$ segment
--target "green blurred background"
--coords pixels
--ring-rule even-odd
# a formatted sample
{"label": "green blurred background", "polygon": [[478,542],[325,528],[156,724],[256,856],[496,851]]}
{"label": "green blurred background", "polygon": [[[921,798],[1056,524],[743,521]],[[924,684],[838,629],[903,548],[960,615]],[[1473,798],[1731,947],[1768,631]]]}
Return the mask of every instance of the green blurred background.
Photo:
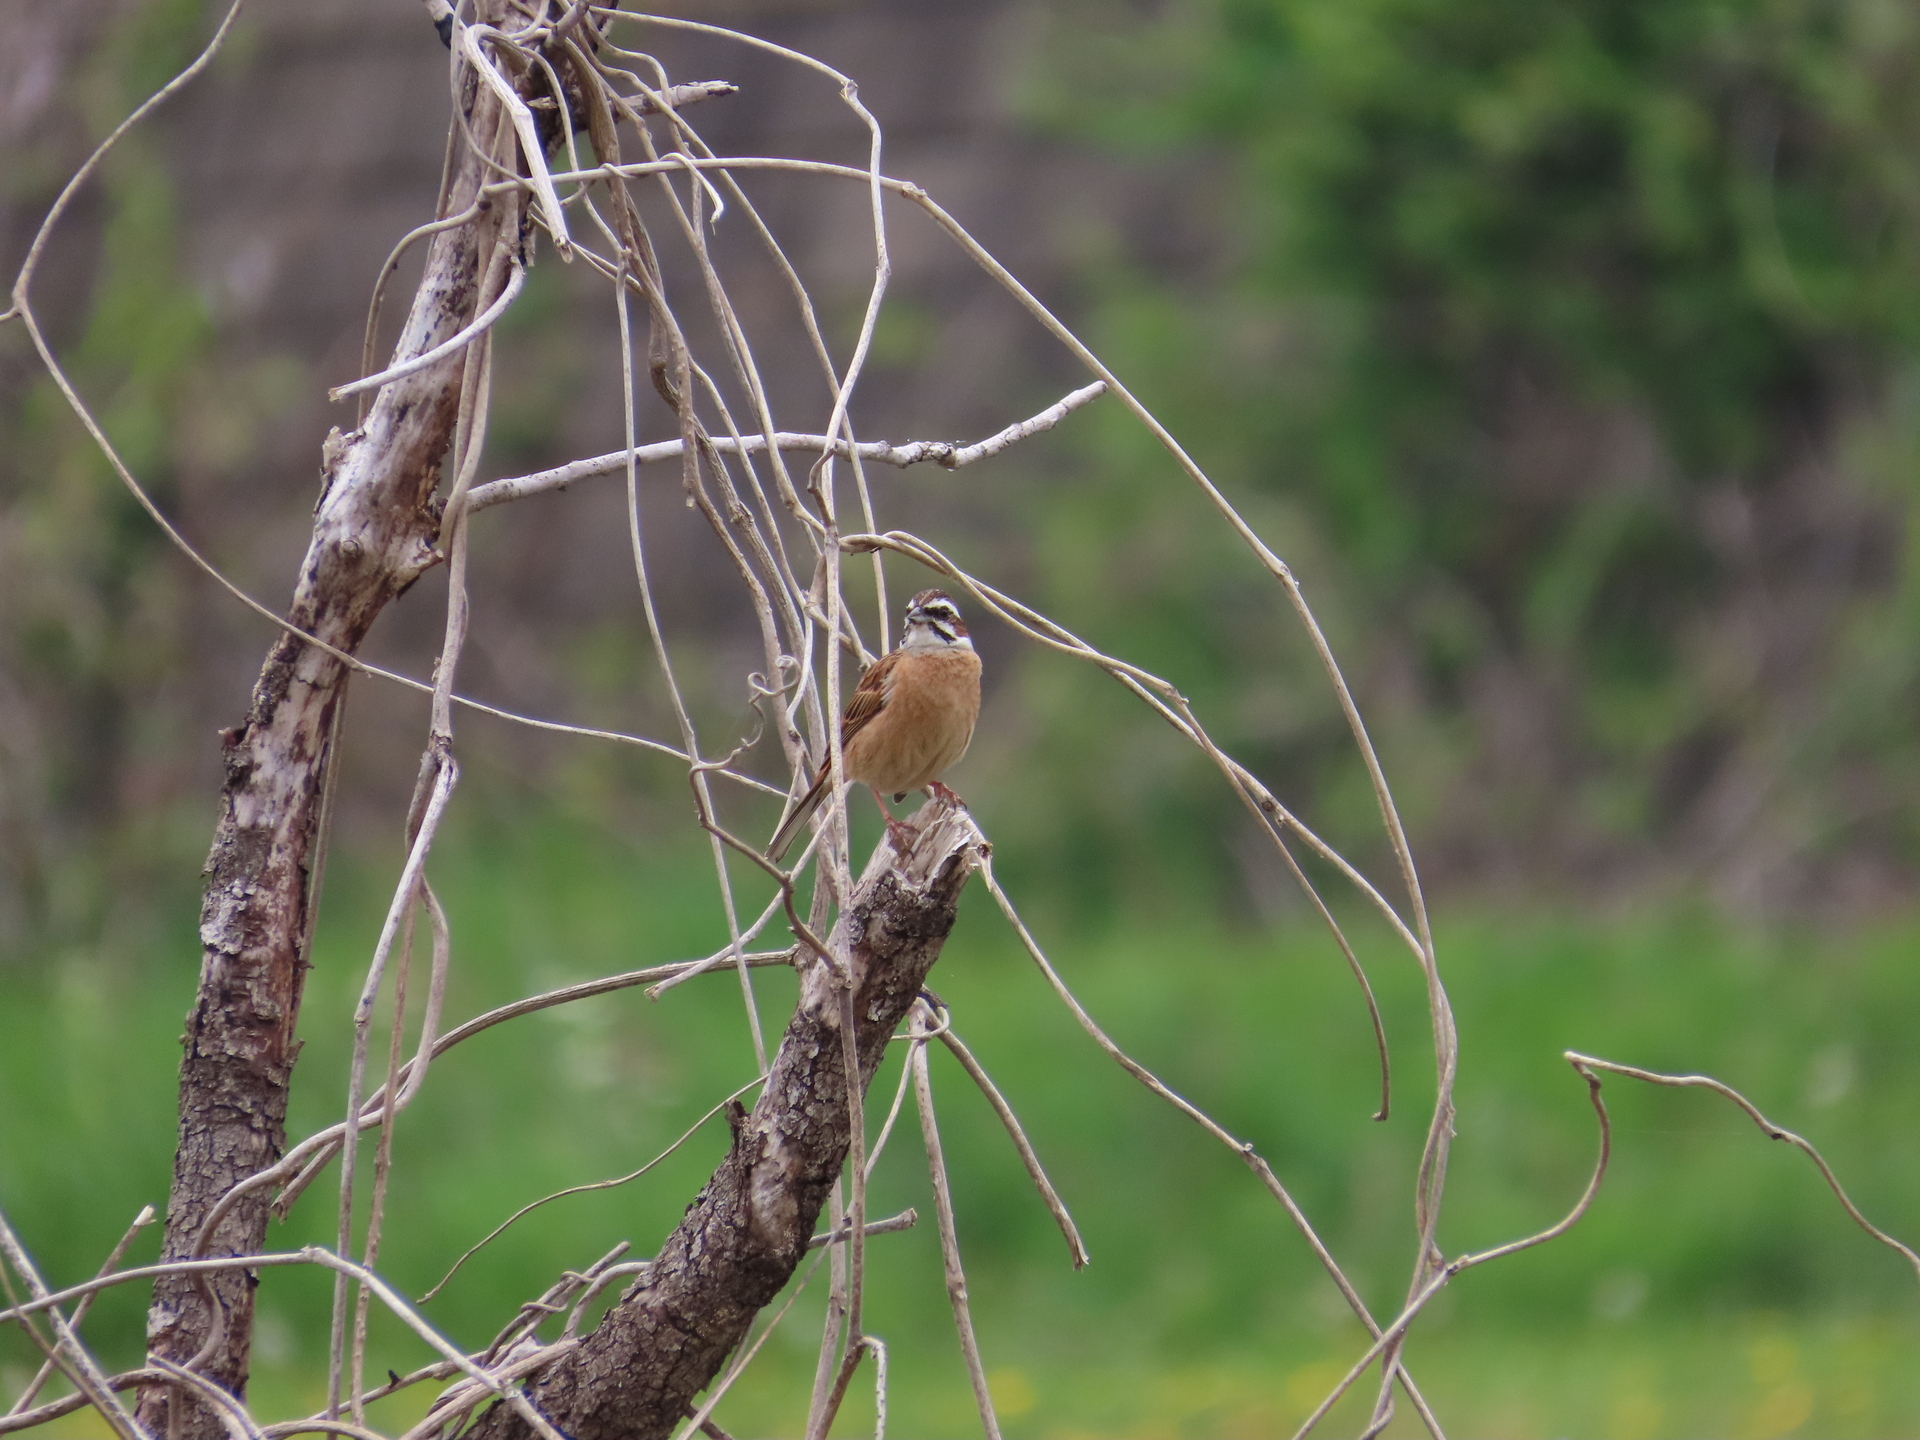
{"label": "green blurred background", "polygon": [[[1565,1213],[1593,1162],[1593,1118],[1562,1050],[1722,1078],[1820,1145],[1870,1218],[1911,1239],[1920,1183],[1914,697],[1920,624],[1909,528],[1920,396],[1920,18],[1881,0],[1229,0],[1141,7],[1059,1],[822,3],[688,7],[838,63],[890,130],[889,171],[922,181],[1090,338],[1301,575],[1374,730],[1424,868],[1462,1039],[1459,1135],[1440,1239],[1450,1255],[1524,1235]],[[268,632],[191,573],[117,488],[9,326],[0,342],[0,1203],[56,1281],[90,1273],[141,1204],[165,1200],[178,1025],[194,984],[198,871],[219,776],[213,730],[238,718]],[[198,546],[270,604],[285,594],[303,543],[329,385],[356,371],[364,293],[388,245],[428,206],[444,133],[440,47],[413,6],[262,4],[213,73],[110,164],[62,234],[38,292],[58,344],[119,445]],[[1122,1044],[1271,1159],[1379,1314],[1394,1310],[1412,1260],[1411,1187],[1433,1082],[1422,985],[1379,922],[1342,902],[1395,1045],[1395,1115],[1377,1126],[1367,1021],[1339,956],[1209,766],[1103,678],[986,625],[987,719],[957,782],[995,840],[997,871],[1082,999]],[[1028,1125],[1095,1257],[1076,1275],[990,1112],[943,1055],[933,1065],[983,1349],[1009,1435],[1264,1435],[1291,1430],[1365,1343],[1282,1214],[1237,1161],[1112,1067],[1074,1027],[976,887],[933,983]],[[1613,1085],[1617,1159],[1594,1212],[1564,1240],[1461,1277],[1417,1329],[1409,1363],[1453,1434],[1881,1436],[1920,1430],[1916,1276],[1850,1225],[1809,1166],[1714,1098]],[[1384,886],[1392,874],[1363,774],[1311,654],[1277,594],[1146,436],[1103,401],[988,467],[879,479],[880,524],[918,529],[981,575],[1182,687],[1219,738]],[[753,1072],[737,984],[722,975],[651,1002],[632,991],[504,1026],[450,1054],[397,1130],[398,1183],[381,1268],[413,1295],[516,1207],[551,1190],[635,1169]],[[652,760],[463,719],[464,782],[432,871],[455,927],[454,1019],[556,984],[711,951],[726,935],[682,777]],[[589,491],[492,513],[476,531],[476,621],[462,688],[522,711],[671,735],[621,551],[618,496]],[[1063,358],[902,211],[893,290],[855,421],[887,438],[985,434],[1080,382]],[[14,258],[74,159],[207,33],[199,0],[103,1],[21,11],[6,71],[0,239]],[[424,714],[411,700],[359,684],[290,1130],[323,1126],[343,1103],[347,1019],[391,883]],[[618,444],[617,371],[599,290],[548,263],[503,329],[491,477]],[[559,1201],[511,1229],[427,1309],[450,1336],[478,1345],[562,1270],[668,1230],[722,1149],[717,1125],[632,1187]],[[891,1345],[893,1434],[967,1434],[976,1424],[946,1312],[923,1164],[909,1128],[880,1168],[874,1205],[927,1217],[874,1243],[869,1325]],[[759,663],[728,573],[667,480],[647,503],[674,652],[711,750],[744,729],[744,673]],[[676,78],[736,78],[743,94],[697,119],[722,152],[865,155],[831,97],[740,49],[657,34]],[[758,190],[845,349],[864,301],[859,200],[771,182]],[[264,1417],[304,1413],[322,1390],[327,1282],[288,1271],[263,1281],[255,1399]],[[819,1331],[818,1281],[719,1418],[739,1436],[797,1432]],[[382,619],[372,656],[425,674],[438,638],[436,575]],[[123,1294],[88,1322],[110,1364],[138,1359],[142,1297]],[[274,1239],[331,1244],[330,1176]],[[770,350],[792,328],[723,224]],[[816,428],[818,385],[779,375],[783,425]],[[377,1325],[374,1365],[408,1370],[423,1347]],[[792,982],[761,972],[762,1014],[778,1029]],[[742,830],[772,829],[772,807],[730,799]],[[0,1363],[11,1390],[32,1357],[8,1334]]]}

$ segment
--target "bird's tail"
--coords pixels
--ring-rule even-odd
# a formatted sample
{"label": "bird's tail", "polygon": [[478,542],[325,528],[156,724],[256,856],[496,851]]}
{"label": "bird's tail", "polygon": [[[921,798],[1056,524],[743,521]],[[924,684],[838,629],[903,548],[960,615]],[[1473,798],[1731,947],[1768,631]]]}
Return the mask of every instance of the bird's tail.
{"label": "bird's tail", "polygon": [[777,863],[783,859],[800,830],[818,807],[825,795],[829,776],[828,767],[823,766],[814,783],[798,802],[780,826],[766,852],[769,859]]}

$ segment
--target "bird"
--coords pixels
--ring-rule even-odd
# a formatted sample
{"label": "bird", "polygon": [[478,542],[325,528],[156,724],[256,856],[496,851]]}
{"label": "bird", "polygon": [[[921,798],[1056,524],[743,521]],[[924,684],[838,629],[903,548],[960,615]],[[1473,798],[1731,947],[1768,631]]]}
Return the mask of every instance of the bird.
{"label": "bird", "polygon": [[[947,593],[933,588],[916,594],[907,602],[902,643],[866,669],[846,707],[840,725],[845,776],[870,786],[886,820],[889,836],[903,849],[902,823],[896,820],[883,797],[890,793],[897,804],[914,790],[926,789],[955,804],[959,800],[938,778],[967,751],[979,712],[981,664],[957,605]],[[779,827],[766,853],[777,863],[827,793],[831,757],[823,758],[813,783]]]}

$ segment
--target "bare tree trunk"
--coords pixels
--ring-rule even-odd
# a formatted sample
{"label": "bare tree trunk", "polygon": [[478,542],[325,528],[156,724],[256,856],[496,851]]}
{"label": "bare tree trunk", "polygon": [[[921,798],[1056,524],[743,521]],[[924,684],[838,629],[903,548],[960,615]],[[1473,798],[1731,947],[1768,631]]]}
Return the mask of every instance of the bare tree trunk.
{"label": "bare tree trunk", "polygon": [[[235,1202],[204,1242],[200,1232],[222,1195],[282,1157],[289,1081],[298,1048],[295,1032],[311,931],[311,886],[334,723],[347,672],[342,660],[292,635],[283,635],[267,656],[244,724],[224,733],[226,777],[209,861],[200,927],[203,955],[198,992],[183,1038],[178,1141],[162,1258],[245,1253],[263,1248],[270,1196],[263,1185]],[[384,606],[435,562],[440,508],[433,497],[455,425],[465,363],[462,352],[381,389],[359,431],[330,437],[323,451],[323,490],[287,620],[348,655],[356,651]],[[486,300],[479,294],[495,244],[519,245],[519,203],[510,195],[484,209],[473,221],[436,235],[396,353],[401,359],[423,353],[457,335]],[[249,1365],[254,1276],[227,1271],[210,1283],[225,1315],[215,1343],[196,1368],[235,1394],[244,1394]],[[156,1284],[148,1327],[151,1352],[185,1364],[208,1343],[210,1317],[195,1280],[173,1276]],[[224,1440],[217,1412],[189,1395],[157,1387],[143,1393],[138,1414],[151,1431],[164,1427],[169,1401],[185,1408],[166,1430],[173,1440]],[[440,204],[443,217],[468,209],[488,175],[471,145],[460,144]],[[474,136],[496,135],[497,100],[471,88],[464,99]],[[513,164],[510,142],[496,158]]]}
{"label": "bare tree trunk", "polygon": [[[581,1345],[527,1382],[525,1393],[564,1435],[580,1440],[648,1440],[669,1435],[803,1257],[827,1194],[846,1161],[851,1136],[841,1026],[846,993],[835,971],[816,957],[802,963],[801,994],[765,1088],[751,1115],[738,1121],[729,1152],[643,1275]],[[981,841],[968,819],[935,800],[910,822],[920,835],[904,858],[882,841],[834,931],[828,947],[851,968],[861,1090],[871,1082],[889,1038],[915,999],[952,926],[960,893],[980,859]],[[467,1440],[529,1440],[533,1428],[510,1407],[497,1404],[482,1417]]]}

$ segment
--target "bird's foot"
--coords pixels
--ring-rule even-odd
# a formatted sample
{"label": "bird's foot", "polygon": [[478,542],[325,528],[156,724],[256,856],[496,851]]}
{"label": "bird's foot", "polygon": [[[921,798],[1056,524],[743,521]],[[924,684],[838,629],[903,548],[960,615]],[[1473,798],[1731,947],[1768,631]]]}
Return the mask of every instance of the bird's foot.
{"label": "bird's foot", "polygon": [[965,809],[965,803],[954,791],[939,781],[934,781],[929,783],[927,788],[935,798],[956,808]]}
{"label": "bird's foot", "polygon": [[908,823],[888,816],[886,823],[886,831],[888,839],[897,854],[904,856],[909,852],[919,837],[919,832]]}

